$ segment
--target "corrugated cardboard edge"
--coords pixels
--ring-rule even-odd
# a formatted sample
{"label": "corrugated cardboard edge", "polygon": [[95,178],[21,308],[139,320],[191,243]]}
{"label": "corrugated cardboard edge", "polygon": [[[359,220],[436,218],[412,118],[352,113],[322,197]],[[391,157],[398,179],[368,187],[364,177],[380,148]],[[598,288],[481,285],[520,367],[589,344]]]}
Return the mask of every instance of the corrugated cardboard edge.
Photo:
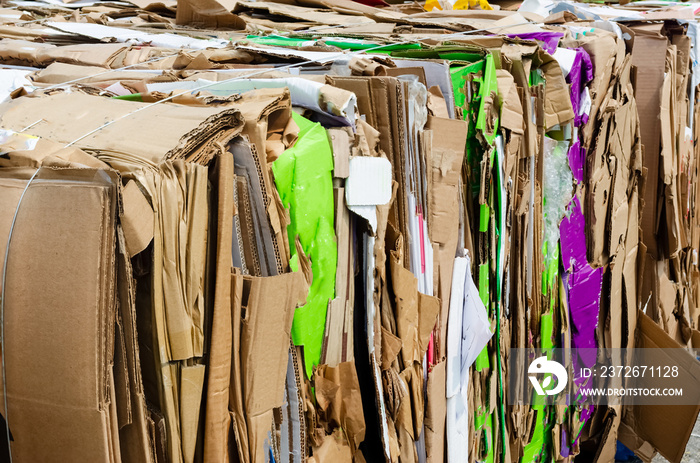
{"label": "corrugated cardboard edge", "polygon": [[213,463],[229,461],[228,448],[228,440],[231,418],[228,408],[232,350],[231,297],[231,258],[233,195],[233,156],[228,152],[223,152],[216,159],[213,171],[217,186],[216,193],[217,212],[215,230],[216,228],[215,285],[211,332],[211,343],[209,351],[209,365],[206,383],[206,397],[204,433],[204,461]]}

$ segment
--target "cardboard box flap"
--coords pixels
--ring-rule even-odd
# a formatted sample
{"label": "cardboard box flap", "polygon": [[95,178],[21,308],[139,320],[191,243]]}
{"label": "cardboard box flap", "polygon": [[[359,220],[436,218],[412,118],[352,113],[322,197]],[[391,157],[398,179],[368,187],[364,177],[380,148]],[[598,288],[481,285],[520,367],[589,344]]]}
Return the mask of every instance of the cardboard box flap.
{"label": "cardboard box flap", "polygon": [[[694,406],[684,405],[652,405],[627,407],[623,416],[623,423],[628,427],[623,435],[626,444],[641,449],[647,448],[646,441],[673,463],[679,463],[683,456],[685,448],[700,411],[700,404]],[[670,349],[678,349],[683,347],[667,334],[642,311],[638,311],[637,316],[638,323],[636,335],[637,343],[635,347],[645,349],[651,348]],[[688,362],[695,363],[698,362],[688,353]],[[679,368],[688,368],[679,364]]]}
{"label": "cardboard box flap", "polygon": [[[282,401],[292,318],[295,308],[305,301],[307,288],[303,274],[295,272],[271,277],[244,277],[241,323],[241,368],[246,401],[246,415],[255,416],[282,405]],[[269,374],[264,376],[255,374],[264,364]]]}
{"label": "cardboard box flap", "polygon": [[[302,272],[294,272],[268,277],[243,277],[240,322],[240,373],[243,405],[247,430],[247,437],[251,462],[264,462],[271,443],[269,435],[272,424],[273,409],[283,406],[292,321],[295,309],[305,303],[309,285]],[[265,375],[258,374],[261,371],[267,371]]]}
{"label": "cardboard box flap", "polygon": [[153,209],[139,189],[135,182],[129,181],[122,191],[123,214],[121,218],[121,223],[124,230],[125,241],[127,250],[130,256],[133,256],[144,250],[152,240],[153,236],[154,216]]}
{"label": "cardboard box flap", "polygon": [[245,21],[237,15],[232,14],[230,9],[226,5],[230,2],[222,2],[215,0],[178,0],[176,19],[176,24],[181,25],[189,25],[197,27],[226,28],[240,29],[245,29],[246,25]]}

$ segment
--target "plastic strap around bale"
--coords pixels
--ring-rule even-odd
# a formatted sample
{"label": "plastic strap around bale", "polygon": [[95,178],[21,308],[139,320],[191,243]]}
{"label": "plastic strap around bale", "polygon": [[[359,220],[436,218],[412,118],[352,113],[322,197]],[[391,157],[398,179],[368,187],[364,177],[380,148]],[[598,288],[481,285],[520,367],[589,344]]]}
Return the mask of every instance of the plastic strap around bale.
{"label": "plastic strap around bale", "polygon": [[28,189],[42,168],[40,166],[30,178],[21,195],[16,207],[9,231],[2,272],[2,285],[0,297],[0,362],[2,370],[2,382],[7,442],[8,450],[9,462],[12,463],[11,440],[8,407],[6,379],[6,368],[5,359],[6,355],[5,346],[4,318],[5,312],[6,286],[7,266],[10,248],[13,232],[21,204]]}

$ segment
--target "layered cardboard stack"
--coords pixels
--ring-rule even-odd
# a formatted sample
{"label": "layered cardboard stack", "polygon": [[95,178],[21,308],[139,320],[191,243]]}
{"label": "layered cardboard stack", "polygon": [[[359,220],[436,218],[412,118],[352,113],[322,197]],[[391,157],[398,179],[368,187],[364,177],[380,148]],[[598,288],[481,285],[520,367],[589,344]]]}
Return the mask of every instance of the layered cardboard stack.
{"label": "layered cardboard stack", "polygon": [[658,407],[514,404],[509,397],[526,372],[507,368],[511,349],[670,347],[700,348],[698,125],[698,28],[693,7],[647,2],[614,7],[532,1],[513,6],[469,1],[469,10],[448,2],[371,6],[346,0],[300,0],[283,3],[203,0],[62,3],[49,0],[8,6],[0,15],[0,257],[4,257],[2,288],[2,411],[11,461],[210,462],[533,462],[614,461],[618,440],[649,462],[656,452],[680,462],[700,406]]}

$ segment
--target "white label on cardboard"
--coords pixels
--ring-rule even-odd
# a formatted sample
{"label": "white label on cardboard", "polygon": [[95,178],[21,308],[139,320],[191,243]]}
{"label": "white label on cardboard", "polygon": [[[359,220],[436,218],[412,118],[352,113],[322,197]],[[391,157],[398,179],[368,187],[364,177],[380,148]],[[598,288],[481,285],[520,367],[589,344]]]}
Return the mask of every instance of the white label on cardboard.
{"label": "white label on cardboard", "polygon": [[346,200],[348,206],[357,206],[382,205],[386,204],[391,200],[392,186],[392,172],[390,162],[384,158],[380,158],[360,156],[350,157],[349,166],[349,174],[345,184]]}

